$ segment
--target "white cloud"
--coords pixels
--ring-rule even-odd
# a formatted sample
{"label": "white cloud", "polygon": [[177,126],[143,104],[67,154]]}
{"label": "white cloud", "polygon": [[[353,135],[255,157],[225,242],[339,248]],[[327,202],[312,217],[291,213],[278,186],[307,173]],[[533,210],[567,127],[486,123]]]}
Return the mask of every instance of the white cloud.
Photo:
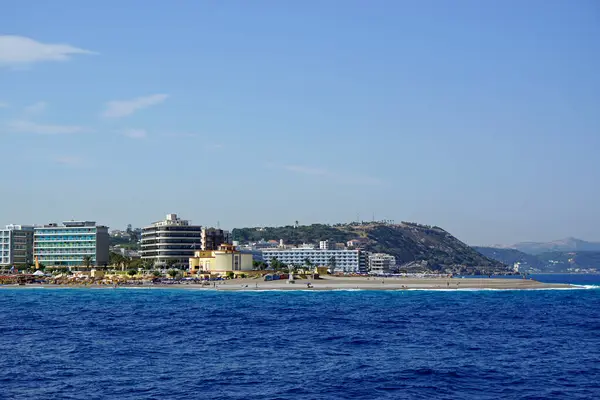
{"label": "white cloud", "polygon": [[50,61],[64,61],[70,59],[72,55],[98,54],[91,51],[75,47],[65,44],[56,44],[42,43],[26,37],[9,35],[0,35],[0,66],[5,65],[10,66],[29,65],[37,62]]}
{"label": "white cloud", "polygon": [[118,118],[130,115],[139,110],[164,102],[169,96],[166,94],[156,94],[152,95],[140,97],[129,100],[119,100],[109,101],[106,105],[106,109],[103,113],[103,116],[107,118]]}
{"label": "white cloud", "polygon": [[43,101],[40,101],[26,107],[25,106],[24,112],[29,115],[42,113],[46,108],[47,107],[47,103]]}
{"label": "white cloud", "polygon": [[8,124],[9,129],[15,132],[24,133],[44,135],[74,134],[87,132],[90,130],[82,126],[66,125],[56,125],[40,124],[29,121],[21,120],[19,121],[13,121]]}
{"label": "white cloud", "polygon": [[134,139],[143,139],[147,137],[147,133],[145,130],[141,129],[129,129],[122,131],[122,134],[127,137]]}

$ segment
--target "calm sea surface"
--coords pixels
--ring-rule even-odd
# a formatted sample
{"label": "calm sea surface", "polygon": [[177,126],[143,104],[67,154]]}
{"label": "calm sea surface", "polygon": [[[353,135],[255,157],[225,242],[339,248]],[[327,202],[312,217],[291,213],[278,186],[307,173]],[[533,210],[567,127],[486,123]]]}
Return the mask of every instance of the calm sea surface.
{"label": "calm sea surface", "polygon": [[[344,399],[600,399],[600,288],[573,290],[500,291],[404,291],[400,292],[350,291],[322,292],[209,292],[169,289],[0,289],[0,399],[183,399],[194,398],[227,399]],[[600,276],[569,276],[585,285],[600,285]]]}

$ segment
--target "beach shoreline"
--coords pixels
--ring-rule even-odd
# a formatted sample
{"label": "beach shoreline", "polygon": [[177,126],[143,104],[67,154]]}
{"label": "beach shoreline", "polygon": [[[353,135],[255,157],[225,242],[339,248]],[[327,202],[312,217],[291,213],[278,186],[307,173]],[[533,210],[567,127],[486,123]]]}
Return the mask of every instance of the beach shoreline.
{"label": "beach shoreline", "polygon": [[420,278],[334,277],[327,277],[319,279],[298,279],[291,283],[286,280],[265,281],[261,279],[234,279],[223,281],[212,281],[207,285],[192,283],[155,284],[150,283],[138,284],[122,284],[118,286],[94,284],[70,284],[66,285],[50,284],[2,285],[0,289],[5,288],[79,288],[102,289],[136,288],[143,289],[175,289],[217,291],[290,291],[298,290],[311,291],[356,290],[398,291],[405,290],[521,290],[544,289],[577,289],[576,285],[553,283],[544,283],[530,279],[474,278]]}

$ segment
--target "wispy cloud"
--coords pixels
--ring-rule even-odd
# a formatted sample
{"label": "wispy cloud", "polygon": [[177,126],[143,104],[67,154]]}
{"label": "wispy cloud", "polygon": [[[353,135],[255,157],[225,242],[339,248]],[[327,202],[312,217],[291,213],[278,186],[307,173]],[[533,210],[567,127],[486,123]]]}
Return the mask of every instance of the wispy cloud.
{"label": "wispy cloud", "polygon": [[153,95],[139,97],[129,100],[116,100],[110,101],[106,104],[106,108],[102,115],[107,118],[121,118],[132,114],[139,110],[164,102],[170,95],[164,94],[155,94]]}
{"label": "wispy cloud", "polygon": [[25,114],[30,115],[38,114],[43,112],[47,107],[47,103],[43,101],[39,101],[26,107],[25,108],[24,110]]}
{"label": "wispy cloud", "polygon": [[21,120],[13,121],[8,124],[8,127],[12,132],[45,135],[75,134],[89,132],[90,130],[86,127],[71,125],[61,125],[39,124],[31,121]]}
{"label": "wispy cloud", "polygon": [[143,139],[147,137],[148,136],[146,130],[142,129],[128,129],[121,131],[122,135],[123,135],[132,139]]}
{"label": "wispy cloud", "polygon": [[312,175],[329,176],[336,175],[331,172],[323,169],[304,166],[298,165],[283,165],[282,168],[286,170],[298,173]]}
{"label": "wispy cloud", "polygon": [[1,102],[0,100],[0,108],[5,108],[9,106],[9,104],[5,102]]}
{"label": "wispy cloud", "polygon": [[83,164],[83,162],[82,158],[74,156],[60,156],[55,158],[52,160],[56,163],[67,166],[78,166]]}
{"label": "wispy cloud", "polygon": [[75,55],[89,55],[98,53],[65,44],[52,44],[39,42],[28,37],[9,35],[0,35],[0,66],[20,66],[33,64],[38,62],[51,61],[64,61],[68,60]]}
{"label": "wispy cloud", "polygon": [[284,165],[268,164],[269,167],[282,169],[293,173],[318,177],[327,178],[334,182],[346,184],[377,185],[385,183],[380,179],[364,175],[348,172],[343,174],[339,172],[317,167],[301,165]]}
{"label": "wispy cloud", "polygon": [[170,132],[163,135],[164,136],[174,138],[191,138],[198,137],[199,135],[195,133],[181,132]]}

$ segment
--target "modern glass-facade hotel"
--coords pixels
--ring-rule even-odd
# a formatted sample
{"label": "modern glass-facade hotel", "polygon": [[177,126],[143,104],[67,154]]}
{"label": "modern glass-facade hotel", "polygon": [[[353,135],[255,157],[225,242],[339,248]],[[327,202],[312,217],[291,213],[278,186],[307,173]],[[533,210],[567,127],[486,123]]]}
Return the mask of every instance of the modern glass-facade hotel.
{"label": "modern glass-facade hotel", "polygon": [[85,265],[85,257],[91,257],[91,265],[98,266],[106,266],[109,262],[109,241],[108,226],[98,226],[92,221],[69,221],[62,224],[49,224],[42,227],[35,227],[34,234],[34,255],[40,263],[46,266],[65,266],[69,267]]}

